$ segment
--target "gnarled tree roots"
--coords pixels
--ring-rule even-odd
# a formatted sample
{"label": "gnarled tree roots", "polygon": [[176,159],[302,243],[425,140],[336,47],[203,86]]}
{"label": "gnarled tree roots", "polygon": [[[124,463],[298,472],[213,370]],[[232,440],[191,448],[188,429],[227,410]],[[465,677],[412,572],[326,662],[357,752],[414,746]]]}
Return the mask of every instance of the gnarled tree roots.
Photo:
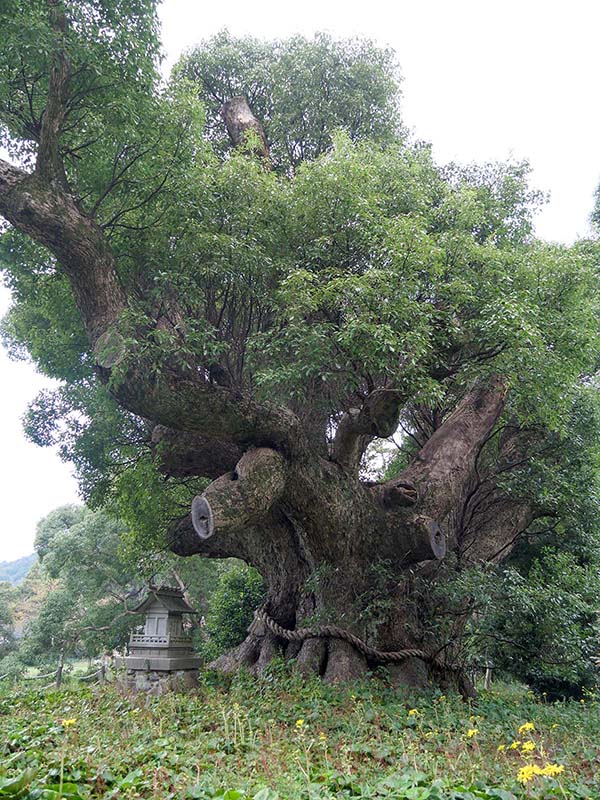
{"label": "gnarled tree roots", "polygon": [[217,659],[210,666],[225,672],[233,672],[243,667],[259,675],[276,655],[284,655],[289,661],[293,659],[299,672],[305,675],[316,674],[323,677],[328,683],[339,683],[361,678],[371,669],[384,664],[391,668],[391,677],[399,684],[423,686],[433,677],[436,683],[453,684],[465,699],[476,696],[474,688],[462,670],[444,662],[438,655],[418,648],[408,648],[392,651],[382,651],[370,646],[349,631],[336,625],[321,625],[309,628],[287,629],[280,625],[261,608],[256,611],[245,640],[235,649]]}

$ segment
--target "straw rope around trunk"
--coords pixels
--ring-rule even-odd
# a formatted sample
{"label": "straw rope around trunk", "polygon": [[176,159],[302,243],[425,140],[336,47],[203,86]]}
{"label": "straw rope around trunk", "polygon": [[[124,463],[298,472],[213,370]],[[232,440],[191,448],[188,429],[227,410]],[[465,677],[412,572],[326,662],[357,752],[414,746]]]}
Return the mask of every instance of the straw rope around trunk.
{"label": "straw rope around trunk", "polygon": [[294,630],[285,629],[274,620],[262,608],[255,611],[254,619],[249,629],[249,633],[260,634],[259,625],[263,625],[266,629],[278,637],[290,642],[301,642],[310,638],[335,638],[343,640],[350,644],[369,659],[382,663],[400,663],[409,658],[418,658],[442,670],[446,670],[450,668],[435,656],[416,648],[408,648],[396,651],[382,651],[369,646],[362,640],[350,632],[335,625],[323,625],[312,628],[301,628]]}

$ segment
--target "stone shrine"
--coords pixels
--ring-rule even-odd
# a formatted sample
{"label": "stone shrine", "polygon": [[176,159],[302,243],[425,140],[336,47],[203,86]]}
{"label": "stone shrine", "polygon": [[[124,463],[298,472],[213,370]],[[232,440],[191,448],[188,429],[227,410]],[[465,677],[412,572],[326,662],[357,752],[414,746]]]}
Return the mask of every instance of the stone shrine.
{"label": "stone shrine", "polygon": [[130,637],[129,654],[118,659],[117,666],[126,668],[125,687],[139,691],[152,691],[158,693],[172,689],[191,689],[197,684],[200,659],[194,652],[190,634],[183,627],[183,614],[197,614],[186,601],[181,590],[164,586],[157,588],[152,586],[143,602],[131,611],[138,613],[146,613],[146,619],[143,633],[133,632]]}

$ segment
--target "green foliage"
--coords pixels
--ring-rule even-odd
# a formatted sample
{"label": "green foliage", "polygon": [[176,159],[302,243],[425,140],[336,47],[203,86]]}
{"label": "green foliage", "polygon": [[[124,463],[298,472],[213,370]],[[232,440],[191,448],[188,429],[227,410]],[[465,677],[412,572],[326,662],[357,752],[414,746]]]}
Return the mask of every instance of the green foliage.
{"label": "green foliage", "polygon": [[66,157],[74,163],[83,146],[100,167],[103,160],[101,147],[94,137],[101,131],[107,137],[106,146],[117,129],[125,136],[134,132],[157,78],[156,69],[159,51],[154,0],[67,0],[58,6],[65,13],[69,23],[66,33],[60,33],[51,27],[47,4],[41,0],[4,0],[0,10],[0,25],[3,31],[3,46],[0,55],[0,69],[4,77],[0,91],[0,142],[24,156],[30,155],[39,137],[42,112],[46,104],[48,85],[47,78],[54,60],[57,44],[63,46],[72,65],[71,96],[61,144]]}
{"label": "green foliage", "polygon": [[58,507],[37,523],[34,544],[36,552],[41,561],[46,557],[51,550],[55,538],[61,539],[68,535],[71,528],[81,522],[85,514],[85,510],[83,506],[69,505]]}
{"label": "green foliage", "polygon": [[[529,553],[516,552],[506,566],[473,568],[456,573],[455,577],[441,577],[436,591],[423,601],[437,608],[434,624],[437,635],[461,652],[466,668],[482,670],[488,664],[493,666],[496,674],[508,674],[553,699],[567,696],[582,697],[586,689],[595,686],[598,680],[596,660],[600,647],[597,608],[597,600],[600,589],[600,565],[597,558],[584,565],[571,553],[545,547]],[[458,624],[464,616],[464,625]]]}
{"label": "green foliage", "polygon": [[536,690],[547,692],[553,696],[570,695],[580,696],[582,687],[595,685],[598,676],[595,660],[600,648],[597,607],[600,590],[600,565],[581,566],[571,554],[545,550],[539,559],[534,560],[525,576],[514,569],[505,570],[499,590],[501,594],[500,602],[496,602],[485,629],[490,641],[489,651],[493,661],[500,668],[525,681]]}
{"label": "green foliage", "polygon": [[241,643],[245,637],[255,610],[264,602],[265,590],[263,579],[257,571],[243,564],[231,564],[226,562],[220,569],[218,582],[209,599],[202,652],[206,660],[212,660],[227,650]]}
{"label": "green foliage", "polygon": [[[42,692],[19,686],[0,691],[0,789],[21,778],[31,800],[63,782],[74,796],[127,799],[166,797],[232,800],[271,800],[357,798],[408,800],[538,800],[595,798],[599,793],[600,727],[597,698],[591,694],[584,702],[542,703],[520,686],[500,686],[473,705],[435,692],[404,693],[378,684],[330,687],[317,680],[305,683],[280,663],[258,683],[241,674],[225,690],[203,683],[196,696],[128,697],[109,688],[101,691],[85,689]],[[524,783],[522,769],[528,765],[559,768],[556,775],[533,775]]]}
{"label": "green foliage", "polygon": [[127,526],[128,532],[125,538],[129,553],[129,558],[143,558],[165,550],[164,530],[157,524],[157,520],[172,520],[180,518],[189,511],[193,497],[206,487],[207,481],[199,479],[183,482],[173,479],[164,479],[150,456],[146,454],[136,461],[128,470],[121,472],[115,481],[113,489],[116,508],[119,516]]}
{"label": "green foliage", "polygon": [[229,149],[220,111],[223,102],[237,95],[245,95],[254,113],[264,125],[274,163],[278,170],[288,173],[304,161],[313,160],[329,149],[333,133],[340,127],[354,140],[369,139],[380,142],[389,142],[398,135],[400,127],[398,109],[398,73],[394,53],[363,39],[335,40],[325,33],[318,33],[311,41],[299,35],[286,40],[267,42],[250,37],[236,38],[224,30],[183,57],[175,69],[176,79],[185,78],[192,83],[207,112],[207,135],[219,153]]}

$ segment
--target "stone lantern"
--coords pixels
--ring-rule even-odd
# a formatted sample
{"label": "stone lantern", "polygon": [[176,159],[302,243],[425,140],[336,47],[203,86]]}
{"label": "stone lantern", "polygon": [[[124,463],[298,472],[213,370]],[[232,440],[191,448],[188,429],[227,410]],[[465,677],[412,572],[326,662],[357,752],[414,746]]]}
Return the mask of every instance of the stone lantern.
{"label": "stone lantern", "polygon": [[119,659],[118,666],[126,668],[126,686],[137,691],[153,691],[157,693],[171,689],[193,688],[197,683],[200,658],[194,653],[190,634],[183,628],[183,614],[197,614],[186,601],[181,590],[169,587],[151,587],[145,599],[132,612],[146,614],[145,624],[143,633],[131,633],[129,645],[129,655]]}

